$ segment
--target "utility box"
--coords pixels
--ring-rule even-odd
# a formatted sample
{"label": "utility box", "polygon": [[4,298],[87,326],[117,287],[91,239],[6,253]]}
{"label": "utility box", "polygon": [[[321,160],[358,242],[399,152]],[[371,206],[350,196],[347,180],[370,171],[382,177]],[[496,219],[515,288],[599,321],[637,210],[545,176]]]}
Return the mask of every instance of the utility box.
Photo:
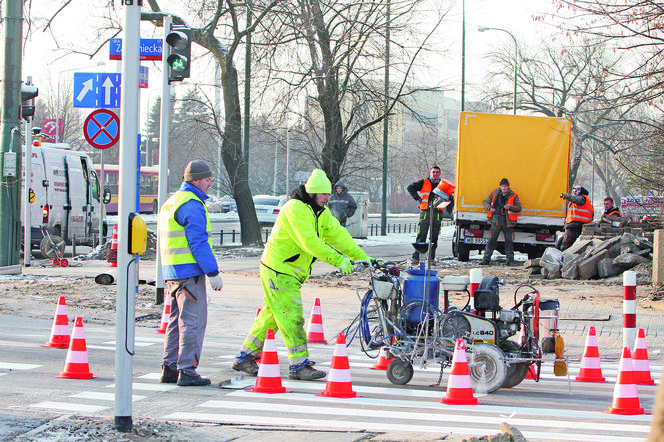
{"label": "utility box", "polygon": [[353,216],[347,219],[346,224],[346,228],[353,238],[366,238],[368,234],[368,213],[369,193],[365,192],[348,192],[355,200],[357,204],[357,209]]}

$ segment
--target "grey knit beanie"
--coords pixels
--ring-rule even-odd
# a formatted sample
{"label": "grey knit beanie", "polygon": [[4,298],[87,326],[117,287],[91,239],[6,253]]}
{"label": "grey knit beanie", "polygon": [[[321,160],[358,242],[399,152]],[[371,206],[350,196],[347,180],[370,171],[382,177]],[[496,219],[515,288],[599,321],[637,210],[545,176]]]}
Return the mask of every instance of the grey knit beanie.
{"label": "grey knit beanie", "polygon": [[184,171],[184,182],[191,182],[213,176],[212,175],[209,165],[204,161],[200,160],[196,160],[188,163]]}

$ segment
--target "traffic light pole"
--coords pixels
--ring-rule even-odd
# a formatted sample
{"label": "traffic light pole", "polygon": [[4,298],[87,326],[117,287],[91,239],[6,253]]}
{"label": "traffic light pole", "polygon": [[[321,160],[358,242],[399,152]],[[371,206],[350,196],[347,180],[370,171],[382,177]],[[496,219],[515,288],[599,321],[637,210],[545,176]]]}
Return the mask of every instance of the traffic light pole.
{"label": "traffic light pole", "polygon": [[[164,41],[163,41],[162,87],[162,93],[160,119],[159,177],[158,186],[158,202],[160,210],[168,196],[168,139],[170,115],[170,97],[169,74],[169,66],[167,60],[168,53],[166,53],[168,46],[166,39],[170,31],[172,23],[172,18],[169,14],[163,17]],[[161,235],[158,231],[157,238],[156,271],[156,284],[155,303],[159,305],[164,302],[164,282],[161,259],[160,248]]]}
{"label": "traffic light pole", "polygon": [[126,0],[123,2],[124,12],[123,51],[120,129],[119,184],[117,272],[116,325],[115,374],[115,429],[127,433],[132,431],[132,374],[135,332],[135,302],[137,287],[138,256],[130,253],[129,242],[130,214],[139,212],[137,201],[138,152],[140,148],[139,130],[139,58],[140,36],[140,1]]}
{"label": "traffic light pole", "polygon": [[22,58],[22,17],[23,0],[7,0],[2,3],[3,39],[4,53],[2,82],[0,97],[0,146],[2,175],[0,179],[0,233],[0,268],[5,272],[20,273],[19,258],[19,251],[20,221],[18,217],[20,210],[19,188],[20,180],[20,161],[21,147],[19,123]]}
{"label": "traffic light pole", "polygon": [[[32,155],[32,125],[33,117],[29,117],[25,119],[25,149],[24,172],[23,198],[25,207],[23,221],[24,255],[23,266],[28,268],[31,264],[31,206],[30,195],[32,172],[31,167],[32,163],[31,159]],[[27,84],[31,83],[31,79],[29,76]],[[30,104],[34,106],[34,99],[32,99]]]}

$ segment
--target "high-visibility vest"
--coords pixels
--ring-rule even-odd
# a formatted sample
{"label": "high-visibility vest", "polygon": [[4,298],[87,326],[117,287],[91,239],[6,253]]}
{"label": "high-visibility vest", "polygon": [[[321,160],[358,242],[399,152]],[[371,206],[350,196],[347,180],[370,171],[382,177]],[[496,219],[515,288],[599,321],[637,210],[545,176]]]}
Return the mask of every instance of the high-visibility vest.
{"label": "high-visibility vest", "polygon": [[[513,213],[508,210],[507,212],[507,216],[510,221],[516,222],[518,219],[518,213]],[[514,205],[515,200],[517,196],[516,192],[515,194],[508,198],[507,203],[507,204]],[[496,197],[496,193],[492,191],[492,195],[491,206],[492,204],[492,207]],[[490,219],[492,218],[493,214],[491,211],[488,211],[487,217]]]}
{"label": "high-visibility vest", "polygon": [[569,209],[567,217],[565,222],[570,223],[576,221],[583,223],[589,223],[593,221],[594,215],[594,209],[592,205],[588,196],[585,196],[585,204],[579,207],[576,203],[571,203]]}
{"label": "high-visibility vest", "polygon": [[[428,203],[432,185],[431,181],[427,178],[428,179],[424,179],[422,189],[418,192],[422,200],[418,207],[422,210],[428,210]],[[442,211],[445,209],[444,207],[438,209]]]}
{"label": "high-visibility vest", "polygon": [[167,265],[192,264],[197,262],[190,249],[185,233],[185,228],[175,220],[175,214],[179,207],[191,200],[195,200],[200,202],[205,210],[206,220],[206,230],[208,234],[208,242],[212,249],[211,226],[207,209],[203,201],[192,192],[186,191],[178,191],[171,196],[161,208],[160,213],[159,225],[160,227],[162,264]]}
{"label": "high-visibility vest", "polygon": [[613,207],[612,207],[610,212],[606,213],[605,211],[604,216],[610,216],[614,215],[621,216],[621,214],[619,210],[617,208]]}

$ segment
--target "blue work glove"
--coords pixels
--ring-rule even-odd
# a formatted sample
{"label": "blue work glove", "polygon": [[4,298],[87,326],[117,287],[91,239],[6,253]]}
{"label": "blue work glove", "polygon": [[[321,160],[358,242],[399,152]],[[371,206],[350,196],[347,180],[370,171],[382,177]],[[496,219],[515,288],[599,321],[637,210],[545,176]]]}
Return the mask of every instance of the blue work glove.
{"label": "blue work glove", "polygon": [[354,268],[352,262],[349,258],[343,258],[343,259],[339,266],[340,271],[345,275],[350,274],[353,272]]}

